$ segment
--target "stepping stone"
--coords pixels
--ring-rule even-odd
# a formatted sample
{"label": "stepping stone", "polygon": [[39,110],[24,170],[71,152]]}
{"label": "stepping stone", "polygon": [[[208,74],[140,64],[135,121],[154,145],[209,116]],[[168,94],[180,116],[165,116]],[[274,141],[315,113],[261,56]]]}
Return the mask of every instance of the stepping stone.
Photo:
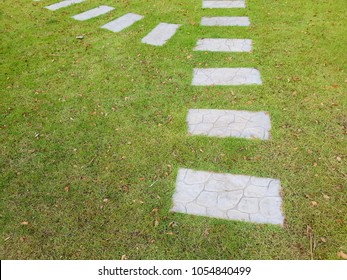
{"label": "stepping stone", "polygon": [[204,216],[224,219],[260,223],[266,223],[278,225],[283,225],[284,219],[281,209],[282,200],[280,193],[281,190],[280,181],[276,179],[255,177],[251,176],[214,173],[203,171],[197,171],[189,169],[179,169],[176,181],[175,192],[173,196],[173,206],[170,211],[188,214]]}
{"label": "stepping stone", "polygon": [[67,0],[60,2],[44,7],[52,11],[54,11],[64,7],[70,6],[70,5],[83,2],[85,0]]}
{"label": "stepping stone", "polygon": [[267,140],[270,138],[270,131],[271,127],[270,118],[267,112],[254,112],[244,111],[226,110],[204,109],[190,109],[187,116],[188,133],[192,135],[204,135],[212,137],[232,137]]}
{"label": "stepping stone", "polygon": [[106,13],[114,9],[113,7],[103,5],[98,7],[87,11],[76,15],[71,18],[73,18],[80,21],[87,20],[98,16]]}
{"label": "stepping stone", "polygon": [[119,32],[135,23],[135,22],[140,20],[144,17],[143,16],[136,14],[132,13],[128,13],[100,27],[106,29],[107,29],[114,32]]}
{"label": "stepping stone", "polygon": [[196,51],[201,51],[222,52],[250,52],[252,47],[252,40],[248,39],[199,39],[197,42],[197,46],[193,49]]}
{"label": "stepping stone", "polygon": [[203,4],[202,7],[205,8],[245,8],[245,1],[243,0],[227,0],[209,1],[205,1],[203,0]]}
{"label": "stepping stone", "polygon": [[258,84],[262,84],[259,71],[253,68],[202,68],[204,69],[198,68],[193,69],[193,76],[192,85],[198,86],[219,85],[243,85]]}
{"label": "stepping stone", "polygon": [[203,26],[249,26],[250,24],[249,18],[247,17],[203,17],[202,16],[200,25]]}
{"label": "stepping stone", "polygon": [[177,29],[179,28],[180,24],[176,24],[160,23],[147,35],[142,39],[142,43],[144,43],[156,46],[161,46],[165,44],[167,40],[168,40],[175,34]]}

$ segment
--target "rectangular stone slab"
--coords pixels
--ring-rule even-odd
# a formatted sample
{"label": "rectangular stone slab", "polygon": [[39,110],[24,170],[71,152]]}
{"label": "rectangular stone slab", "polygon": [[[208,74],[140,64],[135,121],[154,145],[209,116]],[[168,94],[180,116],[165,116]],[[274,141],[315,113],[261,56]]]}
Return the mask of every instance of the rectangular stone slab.
{"label": "rectangular stone slab", "polygon": [[199,86],[225,85],[241,85],[262,84],[259,71],[253,68],[195,68],[193,71],[193,76],[192,85]]}
{"label": "rectangular stone slab", "polygon": [[270,134],[271,124],[269,114],[266,112],[253,112],[245,111],[227,110],[205,109],[189,109],[187,117],[188,133],[192,135],[204,135],[212,137],[231,137],[267,140],[270,138]]}
{"label": "rectangular stone slab", "polygon": [[144,17],[143,16],[136,14],[132,13],[128,13],[100,27],[106,29],[107,29],[113,32],[119,32],[135,23],[135,22],[140,20]]}
{"label": "rectangular stone slab", "polygon": [[281,210],[282,203],[280,182],[278,179],[254,177],[255,176],[225,174],[187,169],[181,168],[178,172],[175,189],[173,196],[173,206],[170,211],[188,214],[231,220],[260,223],[265,223],[279,225],[283,225],[284,221],[284,217]]}
{"label": "rectangular stone slab", "polygon": [[77,20],[81,21],[90,19],[106,13],[114,9],[113,7],[103,5],[98,7],[84,12],[73,16],[71,17]]}
{"label": "rectangular stone slab", "polygon": [[50,5],[45,7],[46,8],[52,11],[58,10],[58,9],[69,6],[74,4],[83,2],[85,0],[67,0],[53,4]]}
{"label": "rectangular stone slab", "polygon": [[232,1],[233,0],[224,1],[218,0],[220,1],[203,1],[202,7],[205,8],[245,8],[245,1],[240,0],[236,0]]}
{"label": "rectangular stone slab", "polygon": [[250,24],[249,18],[247,17],[202,17],[201,20],[200,25],[203,26],[249,26]]}
{"label": "rectangular stone slab", "polygon": [[219,38],[217,39],[211,38],[207,38],[205,39],[199,39],[195,48],[193,49],[196,51],[201,51],[222,52],[250,52],[252,47],[252,40],[248,39],[223,39]]}
{"label": "rectangular stone slab", "polygon": [[165,44],[167,40],[168,40],[175,34],[177,29],[179,28],[180,24],[176,24],[160,23],[147,35],[142,39],[142,43],[144,43],[156,46],[161,46]]}

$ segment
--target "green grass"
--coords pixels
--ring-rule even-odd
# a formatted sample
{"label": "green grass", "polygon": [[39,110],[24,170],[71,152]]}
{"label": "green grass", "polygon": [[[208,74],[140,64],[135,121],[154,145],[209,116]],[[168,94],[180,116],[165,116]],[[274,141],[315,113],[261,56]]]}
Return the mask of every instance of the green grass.
{"label": "green grass", "polygon": [[[346,25],[345,0],[299,1],[248,1],[247,9],[201,9],[201,0],[141,0],[133,1],[91,0],[52,12],[43,7],[56,1],[43,0],[39,2],[3,0],[0,5],[2,33],[1,37],[0,164],[1,172],[0,259],[119,259],[124,255],[132,259],[336,259],[339,251],[347,252],[346,159]],[[169,212],[177,171],[180,167],[265,177],[280,178],[283,190],[283,205],[286,222],[284,227],[228,221]],[[272,138],[269,142],[187,136],[185,120],[188,108],[204,108],[258,111],[265,110],[271,114]],[[194,87],[190,85],[193,67],[257,67],[263,79],[263,86],[213,87]],[[252,38],[254,48],[252,53],[239,54],[192,52],[197,38]],[[153,47],[139,42],[159,21],[183,24],[175,35],[164,47]],[[200,16],[249,15],[251,27],[199,27]],[[118,34],[98,27],[128,11],[146,16],[143,20]],[[102,4],[116,7],[111,13],[83,22],[74,21],[71,16]],[[83,34],[84,40],[75,39]]]}

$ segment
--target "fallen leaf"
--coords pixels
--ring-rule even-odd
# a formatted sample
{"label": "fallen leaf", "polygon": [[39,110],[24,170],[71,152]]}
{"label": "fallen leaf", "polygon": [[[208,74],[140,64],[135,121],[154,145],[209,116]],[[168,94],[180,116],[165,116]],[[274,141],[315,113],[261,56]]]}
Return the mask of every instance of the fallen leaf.
{"label": "fallen leaf", "polygon": [[22,223],[21,221],[21,225],[28,225],[28,222],[27,221],[23,221]]}
{"label": "fallen leaf", "polygon": [[128,256],[126,255],[122,255],[121,258],[121,260],[127,260],[128,258]]}
{"label": "fallen leaf", "polygon": [[325,194],[324,194],[323,193],[323,198],[327,200],[331,198],[327,195]]}
{"label": "fallen leaf", "polygon": [[338,257],[345,259],[347,259],[347,253],[346,255],[343,251],[339,251],[337,254]]}
{"label": "fallen leaf", "polygon": [[64,187],[64,190],[67,192],[69,192],[69,186],[68,185]]}
{"label": "fallen leaf", "polygon": [[154,208],[153,211],[152,209],[150,213],[153,214],[158,212],[159,208]]}
{"label": "fallen leaf", "polygon": [[159,221],[157,220],[155,220],[154,223],[154,227],[157,227],[159,225]]}
{"label": "fallen leaf", "polygon": [[326,239],[323,237],[320,238],[322,242],[326,243]]}
{"label": "fallen leaf", "polygon": [[336,159],[338,162],[341,162],[341,157],[337,156]]}
{"label": "fallen leaf", "polygon": [[106,197],[104,200],[103,198],[103,202],[108,202],[108,199]]}
{"label": "fallen leaf", "polygon": [[317,206],[319,204],[315,201],[311,201],[311,203],[313,206]]}

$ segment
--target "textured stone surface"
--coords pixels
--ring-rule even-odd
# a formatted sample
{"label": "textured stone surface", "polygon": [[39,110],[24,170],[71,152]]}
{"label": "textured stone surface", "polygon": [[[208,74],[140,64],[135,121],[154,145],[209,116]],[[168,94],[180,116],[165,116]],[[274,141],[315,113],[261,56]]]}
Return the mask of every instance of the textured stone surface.
{"label": "textured stone surface", "polygon": [[[255,112],[243,111],[227,110],[205,109],[189,109],[187,117],[188,133],[195,135],[202,135],[220,137],[231,137],[248,138],[250,139],[255,138],[263,140],[266,140],[270,138],[270,133],[271,125],[270,118],[267,112]],[[251,188],[249,192],[253,191]]]}
{"label": "textured stone surface", "polygon": [[193,78],[192,85],[200,86],[217,85],[241,85],[258,84],[262,84],[259,71],[253,68],[195,68],[193,71]]}
{"label": "textured stone surface", "polygon": [[132,13],[128,13],[100,27],[106,29],[107,29],[113,32],[119,32],[135,23],[135,22],[140,20],[144,17],[143,16],[136,14]]}
{"label": "textured stone surface", "polygon": [[98,16],[106,13],[114,9],[113,7],[103,5],[98,7],[73,16],[71,17],[73,18],[80,21],[87,20]]}
{"label": "textured stone surface", "polygon": [[64,1],[53,4],[50,5],[45,7],[46,8],[53,11],[57,10],[61,8],[69,6],[73,4],[80,3],[86,0],[67,0],[65,1]]}
{"label": "textured stone surface", "polygon": [[247,17],[202,17],[201,20],[200,25],[203,26],[249,26],[250,24],[249,18]]}
{"label": "textured stone surface", "polygon": [[248,39],[221,39],[208,38],[204,39],[199,39],[195,48],[193,49],[196,51],[201,51],[222,52],[250,52],[252,47],[252,40]]}
{"label": "textured stone surface", "polygon": [[142,43],[144,43],[156,46],[161,46],[165,44],[176,32],[180,25],[178,24],[159,23],[148,35],[147,35],[142,39]]}
{"label": "textured stone surface", "polygon": [[245,8],[245,1],[243,0],[221,0],[215,1],[217,0],[210,1],[212,0],[207,1],[203,0],[202,7],[205,8]]}
{"label": "textured stone surface", "polygon": [[[281,211],[280,181],[275,179],[267,178],[261,178],[242,175],[222,174],[203,171],[196,171],[188,169],[179,169],[176,182],[176,188],[173,197],[173,206],[171,211],[189,214],[219,218],[233,220],[275,224],[283,225],[284,218]],[[269,192],[270,188],[274,189]]]}

